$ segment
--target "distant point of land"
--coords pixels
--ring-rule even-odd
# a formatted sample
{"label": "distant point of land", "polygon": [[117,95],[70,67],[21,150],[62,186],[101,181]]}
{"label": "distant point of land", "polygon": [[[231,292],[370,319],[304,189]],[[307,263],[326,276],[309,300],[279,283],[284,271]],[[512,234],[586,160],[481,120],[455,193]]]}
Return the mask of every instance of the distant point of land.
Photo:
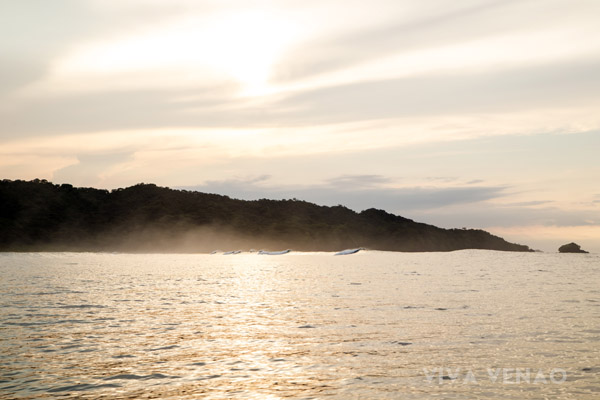
{"label": "distant point of land", "polygon": [[561,253],[589,253],[586,251],[581,249],[581,247],[577,244],[573,242],[571,242],[571,243],[560,246],[558,250]]}
{"label": "distant point of land", "polygon": [[1,180],[0,185],[0,251],[111,251],[134,252],[209,252],[216,249],[260,249],[271,250],[292,249],[300,251],[335,251],[361,247],[376,250],[416,252],[429,251],[449,251],[465,249],[483,249],[509,251],[531,251],[527,246],[510,243],[485,231],[476,229],[443,229],[372,208],[358,213],[343,206],[326,207],[299,200],[269,200],[243,201],[221,195],[171,189],[150,184],[138,184],[134,186],[110,191],[91,188],[77,188],[67,184],[58,185],[44,180],[22,181]]}

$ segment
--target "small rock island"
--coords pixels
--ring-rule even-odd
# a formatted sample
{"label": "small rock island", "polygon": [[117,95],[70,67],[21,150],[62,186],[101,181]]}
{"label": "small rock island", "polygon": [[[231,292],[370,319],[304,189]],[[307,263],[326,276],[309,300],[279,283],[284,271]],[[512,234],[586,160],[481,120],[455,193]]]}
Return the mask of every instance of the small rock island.
{"label": "small rock island", "polygon": [[589,253],[586,251],[581,249],[581,247],[577,244],[573,242],[572,243],[566,244],[559,247],[558,251],[561,253]]}

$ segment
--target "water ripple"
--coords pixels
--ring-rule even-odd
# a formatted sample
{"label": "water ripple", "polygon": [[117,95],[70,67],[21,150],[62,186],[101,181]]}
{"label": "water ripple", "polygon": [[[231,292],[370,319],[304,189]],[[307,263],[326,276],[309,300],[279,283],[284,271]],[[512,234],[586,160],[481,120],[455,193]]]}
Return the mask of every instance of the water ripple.
{"label": "water ripple", "polygon": [[[356,258],[339,258],[326,254],[288,254],[286,258],[243,255],[217,258],[201,255],[49,254],[5,254],[0,259],[0,398],[33,399],[48,397],[73,398],[267,399],[288,398],[496,398],[515,399],[564,397],[594,399],[600,389],[598,379],[600,299],[597,284],[600,279],[596,258],[568,258],[544,254],[520,254],[478,251],[445,253],[407,254],[364,251]],[[488,368],[530,368],[548,375],[553,368],[565,369],[568,378],[563,384],[502,384],[488,379]],[[475,385],[463,383],[466,371],[472,371],[479,382]],[[430,383],[424,371],[440,369]]]}

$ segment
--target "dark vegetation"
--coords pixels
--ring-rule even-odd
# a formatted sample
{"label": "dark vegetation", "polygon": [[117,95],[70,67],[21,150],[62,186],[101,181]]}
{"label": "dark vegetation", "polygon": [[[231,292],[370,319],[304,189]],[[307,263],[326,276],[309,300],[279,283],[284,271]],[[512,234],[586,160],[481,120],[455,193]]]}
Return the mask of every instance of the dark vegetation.
{"label": "dark vegetation", "polygon": [[56,185],[44,180],[24,181],[2,180],[0,184],[0,251],[76,251],[189,252],[236,249],[278,249],[291,248],[296,250],[331,251],[354,247],[398,251],[449,251],[463,249],[487,249],[513,251],[530,251],[527,246],[513,244],[482,230],[462,229],[443,229],[417,222],[376,209],[370,209],[357,213],[342,206],[326,207],[299,200],[272,200],[242,201],[225,196],[158,187],[153,184],[139,184],[131,187],[109,191],[90,188],[76,188],[68,184]]}

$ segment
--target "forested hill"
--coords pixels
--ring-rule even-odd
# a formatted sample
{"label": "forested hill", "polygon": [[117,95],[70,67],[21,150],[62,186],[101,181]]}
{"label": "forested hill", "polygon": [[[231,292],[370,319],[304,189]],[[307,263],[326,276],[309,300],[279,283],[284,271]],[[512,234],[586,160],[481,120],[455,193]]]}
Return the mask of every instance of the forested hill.
{"label": "forested hill", "polygon": [[246,201],[233,199],[226,196],[165,188],[150,184],[139,184],[128,188],[109,191],[90,188],[76,188],[68,184],[56,185],[44,180],[24,181],[2,180],[0,184],[0,251],[110,251],[143,252],[203,252],[219,249],[290,249],[311,251],[331,251],[362,246],[369,249],[400,251],[448,251],[462,249],[487,249],[513,251],[530,251],[527,246],[513,244],[482,230],[444,229],[417,222],[376,209],[370,209],[357,213],[342,206],[326,207],[299,200],[268,200]]}

